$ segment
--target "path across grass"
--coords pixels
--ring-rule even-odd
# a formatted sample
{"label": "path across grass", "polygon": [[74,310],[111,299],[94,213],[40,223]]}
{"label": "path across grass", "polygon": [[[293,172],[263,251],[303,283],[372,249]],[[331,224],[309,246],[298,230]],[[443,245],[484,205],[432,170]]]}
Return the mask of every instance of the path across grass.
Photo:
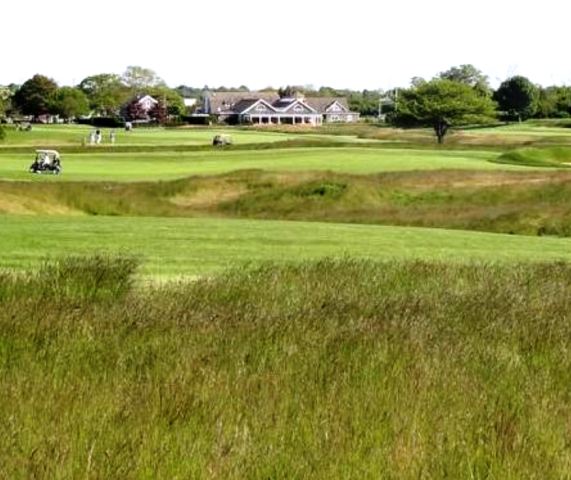
{"label": "path across grass", "polygon": [[204,219],[108,217],[54,217],[0,216],[0,267],[32,268],[44,257],[102,252],[133,254],[143,259],[143,273],[154,276],[195,275],[217,271],[232,265],[266,261],[289,262],[333,256],[349,256],[374,259],[409,258],[434,259],[448,261],[528,261],[571,260],[571,240],[432,229],[304,222]]}

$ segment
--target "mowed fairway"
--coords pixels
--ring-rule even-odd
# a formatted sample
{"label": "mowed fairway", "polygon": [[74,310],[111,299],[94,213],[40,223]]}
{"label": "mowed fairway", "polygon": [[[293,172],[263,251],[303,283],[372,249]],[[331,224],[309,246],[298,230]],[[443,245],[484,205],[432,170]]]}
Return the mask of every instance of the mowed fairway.
{"label": "mowed fairway", "polygon": [[67,154],[63,156],[64,173],[60,177],[33,175],[27,172],[32,156],[22,154],[0,154],[0,178],[16,180],[55,181],[133,181],[171,179],[195,175],[212,175],[247,169],[261,169],[277,171],[333,171],[360,174],[395,171],[454,169],[501,170],[520,170],[527,167],[491,163],[500,153],[475,150],[425,150],[351,147],[347,148],[303,148],[233,151],[204,151],[184,152],[166,151],[162,152],[96,153]]}
{"label": "mowed fairway", "polygon": [[[122,129],[113,129],[116,134],[115,144],[119,146],[155,146],[186,145],[190,146],[211,144],[213,136],[218,134],[230,136],[234,144],[242,144],[265,143],[286,140],[299,137],[298,135],[252,130],[238,130],[216,129],[196,127],[192,128],[164,129],[160,128],[137,128],[132,131],[127,132]],[[63,146],[79,146],[88,141],[89,134],[95,127],[79,125],[34,125],[32,131],[27,132],[10,129],[4,142],[0,143],[0,147],[21,146],[28,146],[41,148]],[[102,127],[102,145],[110,145],[109,136],[111,129]],[[308,136],[314,138],[318,136]]]}
{"label": "mowed fairway", "polygon": [[483,261],[528,261],[571,260],[571,239],[542,238],[434,229],[387,227],[309,222],[263,221],[208,219],[186,219],[107,217],[38,217],[0,216],[0,265],[5,267],[26,268],[37,266],[41,259],[66,255],[95,253],[128,254],[140,257],[143,263],[143,274],[164,277],[176,275],[198,275],[211,273],[230,266],[267,261],[296,262],[332,256],[347,256],[372,259],[429,259],[458,262]]}

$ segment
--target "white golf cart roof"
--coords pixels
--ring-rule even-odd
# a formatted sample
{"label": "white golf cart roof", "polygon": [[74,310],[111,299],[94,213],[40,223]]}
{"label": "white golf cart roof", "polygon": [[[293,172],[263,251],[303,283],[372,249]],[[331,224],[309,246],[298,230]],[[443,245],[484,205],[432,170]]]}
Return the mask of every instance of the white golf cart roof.
{"label": "white golf cart roof", "polygon": [[59,152],[55,150],[49,150],[40,149],[36,150],[37,155],[38,154],[44,154],[48,155],[59,156]]}

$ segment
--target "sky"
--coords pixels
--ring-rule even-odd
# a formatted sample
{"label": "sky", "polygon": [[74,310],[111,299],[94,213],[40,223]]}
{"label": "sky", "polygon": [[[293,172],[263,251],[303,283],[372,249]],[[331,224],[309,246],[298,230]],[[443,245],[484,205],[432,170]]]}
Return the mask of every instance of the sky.
{"label": "sky", "polygon": [[390,2],[383,0],[211,0],[202,2],[189,0],[94,0],[90,1],[54,0],[15,0],[1,4],[0,22],[3,41],[0,59],[0,84],[21,83],[37,73],[49,76],[62,85],[75,85],[87,76],[100,73],[122,73],[129,64],[152,69],[172,87],[180,85],[217,87],[246,85],[252,89],[290,85],[332,86],[336,88],[383,89],[408,86],[412,77],[430,78],[454,65],[472,64],[489,76],[493,87],[511,75],[524,75],[540,85],[571,84],[571,66],[568,61],[567,50],[571,0],[398,0]]}

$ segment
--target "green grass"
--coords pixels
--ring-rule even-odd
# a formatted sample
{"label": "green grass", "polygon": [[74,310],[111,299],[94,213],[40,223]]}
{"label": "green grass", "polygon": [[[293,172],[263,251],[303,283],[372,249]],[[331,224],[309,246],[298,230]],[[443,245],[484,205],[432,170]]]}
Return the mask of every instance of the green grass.
{"label": "green grass", "polygon": [[270,150],[180,152],[126,153],[109,153],[67,154],[62,157],[64,171],[62,177],[31,175],[27,170],[33,159],[33,155],[15,154],[0,154],[0,179],[28,179],[36,181],[67,181],[71,180],[92,181],[129,181],[171,179],[194,175],[209,175],[247,169],[261,169],[277,171],[298,171],[325,170],[361,174],[390,171],[457,169],[513,170],[524,167],[492,163],[499,153],[475,150],[432,150],[356,148],[301,148]]}
{"label": "green grass", "polygon": [[47,265],[38,276],[0,276],[0,477],[8,479],[118,478],[123,479],[266,479],[270,478],[329,479],[557,479],[568,478],[571,465],[569,385],[571,381],[571,268],[568,264],[484,265],[347,261],[325,261],[292,266],[269,265],[187,283],[125,291],[123,287],[132,264],[108,262],[98,256],[83,265],[74,259]]}
{"label": "green grass", "polygon": [[542,261],[559,259],[571,260],[571,240],[417,228],[388,227],[326,223],[214,219],[182,219],[127,217],[68,217],[0,216],[0,266],[22,268],[37,265],[43,257],[99,252],[118,253],[140,256],[144,260],[142,273],[149,276],[198,275],[215,272],[234,264],[241,265],[251,262],[257,263],[266,261],[291,262],[334,256],[348,255],[371,259],[436,259],[450,261]]}
{"label": "green grass", "polygon": [[[122,129],[116,129],[116,146],[153,146],[192,145],[210,145],[214,135],[221,134],[230,136],[235,144],[265,143],[296,138],[295,134],[288,134],[241,129],[221,128],[175,128],[171,129],[157,128],[137,128],[128,133]],[[2,147],[23,146],[37,147],[80,146],[87,138],[94,127],[79,125],[33,125],[32,132],[17,131],[13,128],[7,129],[6,139],[0,143],[0,152]],[[109,145],[109,133],[111,129],[102,128],[103,137],[102,146]]]}
{"label": "green grass", "polygon": [[571,141],[571,128],[554,125],[545,122],[531,121],[520,123],[516,123],[505,125],[497,126],[490,128],[479,128],[470,130],[470,133],[475,134],[494,134],[510,136],[515,135],[528,135],[542,137],[550,137],[554,136],[561,137],[568,137]]}

